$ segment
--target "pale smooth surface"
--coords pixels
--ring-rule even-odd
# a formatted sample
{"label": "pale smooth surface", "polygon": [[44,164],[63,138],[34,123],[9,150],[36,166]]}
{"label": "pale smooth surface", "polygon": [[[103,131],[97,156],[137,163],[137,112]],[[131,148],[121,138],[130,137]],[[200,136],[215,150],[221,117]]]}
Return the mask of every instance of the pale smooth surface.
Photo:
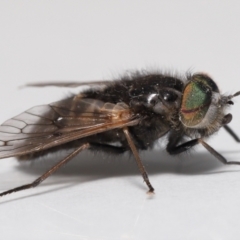
{"label": "pale smooth surface", "polygon": [[[240,6],[239,1],[117,1],[43,1],[9,1],[0,1],[0,96],[1,122],[35,105],[52,102],[70,94],[74,89],[52,88],[37,89],[31,88],[17,89],[26,83],[56,80],[105,80],[123,74],[126,70],[157,69],[184,72],[188,70],[208,72],[216,81],[223,93],[231,94],[240,89],[240,27]],[[97,154],[84,153],[37,188],[10,195],[0,199],[0,225],[1,239],[35,240],[50,239],[113,240],[117,239],[136,240],[154,239],[199,240],[206,239],[223,240],[238,239],[240,234],[240,166],[223,166],[200,146],[189,153],[173,158],[168,156],[164,149],[164,139],[155,151],[141,154],[148,171],[150,179],[156,190],[155,196],[149,196],[132,158],[126,155],[117,159]],[[32,181],[52,165],[46,160],[35,162],[30,166],[20,165],[15,158],[0,160],[0,190],[3,191]],[[229,160],[240,161],[240,146],[222,129],[218,134],[209,139],[208,143],[221,153]],[[240,110],[240,100],[236,97],[234,106],[228,111],[234,113],[231,125],[239,135]],[[61,157],[57,154],[56,161]]]}

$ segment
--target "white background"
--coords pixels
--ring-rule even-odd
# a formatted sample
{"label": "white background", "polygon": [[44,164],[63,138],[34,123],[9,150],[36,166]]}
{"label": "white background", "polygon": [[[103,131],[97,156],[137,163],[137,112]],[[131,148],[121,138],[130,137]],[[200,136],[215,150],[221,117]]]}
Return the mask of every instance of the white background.
{"label": "white background", "polygon": [[[155,69],[177,71],[183,74],[186,70],[207,72],[215,79],[223,93],[231,94],[240,89],[240,1],[176,1],[163,0],[159,1],[110,1],[105,0],[99,1],[24,1],[0,0],[0,118],[1,122],[35,105],[47,103],[58,100],[70,93],[73,89],[53,88],[36,89],[32,88],[19,89],[24,83],[57,80],[106,80],[119,75],[128,70]],[[240,166],[224,166],[211,156],[206,150],[199,146],[189,153],[173,158],[168,156],[163,147],[141,155],[148,171],[150,179],[156,191],[154,197],[148,197],[146,188],[132,158],[125,155],[117,159],[100,155],[83,154],[37,188],[10,195],[0,199],[0,231],[1,239],[59,239],[104,240],[127,239],[196,239],[238,239],[240,234]],[[45,160],[31,164],[20,165],[14,158],[0,160],[0,191],[33,181],[51,166],[52,162]],[[222,129],[218,134],[209,139],[208,143],[230,160],[240,161],[240,146]],[[233,113],[233,120],[231,125],[239,135],[240,101],[236,97],[235,104],[229,111]],[[56,161],[61,157],[56,154]],[[161,144],[165,145],[166,139]]]}

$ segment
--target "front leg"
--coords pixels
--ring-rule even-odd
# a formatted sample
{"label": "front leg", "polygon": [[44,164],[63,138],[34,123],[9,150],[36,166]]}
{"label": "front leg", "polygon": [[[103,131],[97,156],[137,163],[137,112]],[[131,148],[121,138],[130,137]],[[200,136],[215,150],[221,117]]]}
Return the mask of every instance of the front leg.
{"label": "front leg", "polygon": [[170,143],[167,145],[167,150],[169,154],[174,155],[184,152],[188,150],[199,143],[199,139],[194,139],[184,143],[177,146],[172,144],[172,142],[168,142]]}
{"label": "front leg", "polygon": [[179,137],[173,134],[173,135],[170,136],[168,145],[167,146],[167,151],[172,155],[178,154],[186,151],[190,149],[194,146],[200,143],[207,149],[209,153],[210,153],[220,161],[224,164],[229,165],[240,165],[240,162],[234,161],[230,161],[228,162],[225,157],[224,157],[209,145],[201,138],[194,139],[179,145],[177,145],[181,139],[181,137]]}
{"label": "front leg", "polygon": [[225,125],[224,128],[235,140],[236,142],[240,142],[240,139],[232,129],[227,125]]}
{"label": "front leg", "polygon": [[199,143],[199,139],[194,139],[186,142],[179,145],[180,141],[181,143],[183,139],[182,135],[183,136],[181,132],[171,132],[169,136],[168,141],[167,147],[166,149],[170,155],[175,155],[184,152],[188,150]]}

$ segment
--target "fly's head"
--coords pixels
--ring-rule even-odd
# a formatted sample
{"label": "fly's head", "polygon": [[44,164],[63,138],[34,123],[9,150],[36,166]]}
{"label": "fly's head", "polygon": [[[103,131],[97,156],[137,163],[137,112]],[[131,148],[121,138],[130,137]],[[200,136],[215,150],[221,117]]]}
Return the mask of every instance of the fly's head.
{"label": "fly's head", "polygon": [[240,92],[238,92],[233,95],[225,96],[221,95],[219,90],[215,82],[208,76],[204,74],[196,74],[191,76],[184,89],[179,114],[181,122],[189,132],[195,131],[195,136],[197,132],[199,135],[210,135],[215,132],[219,130],[220,127],[229,123],[232,119],[232,114],[224,114],[226,106],[233,104],[231,99],[236,96],[240,94]]}

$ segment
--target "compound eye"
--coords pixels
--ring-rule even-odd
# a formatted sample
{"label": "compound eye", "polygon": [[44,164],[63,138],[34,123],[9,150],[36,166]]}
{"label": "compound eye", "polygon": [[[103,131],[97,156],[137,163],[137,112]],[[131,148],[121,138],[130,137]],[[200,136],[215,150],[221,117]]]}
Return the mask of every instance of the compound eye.
{"label": "compound eye", "polygon": [[202,122],[205,117],[206,113],[207,113],[212,101],[212,93],[211,89],[205,81],[202,81],[206,79],[199,79],[199,78],[191,81],[187,84],[184,90],[182,100],[180,112],[181,120],[184,125],[189,127],[193,127],[197,125]]}

